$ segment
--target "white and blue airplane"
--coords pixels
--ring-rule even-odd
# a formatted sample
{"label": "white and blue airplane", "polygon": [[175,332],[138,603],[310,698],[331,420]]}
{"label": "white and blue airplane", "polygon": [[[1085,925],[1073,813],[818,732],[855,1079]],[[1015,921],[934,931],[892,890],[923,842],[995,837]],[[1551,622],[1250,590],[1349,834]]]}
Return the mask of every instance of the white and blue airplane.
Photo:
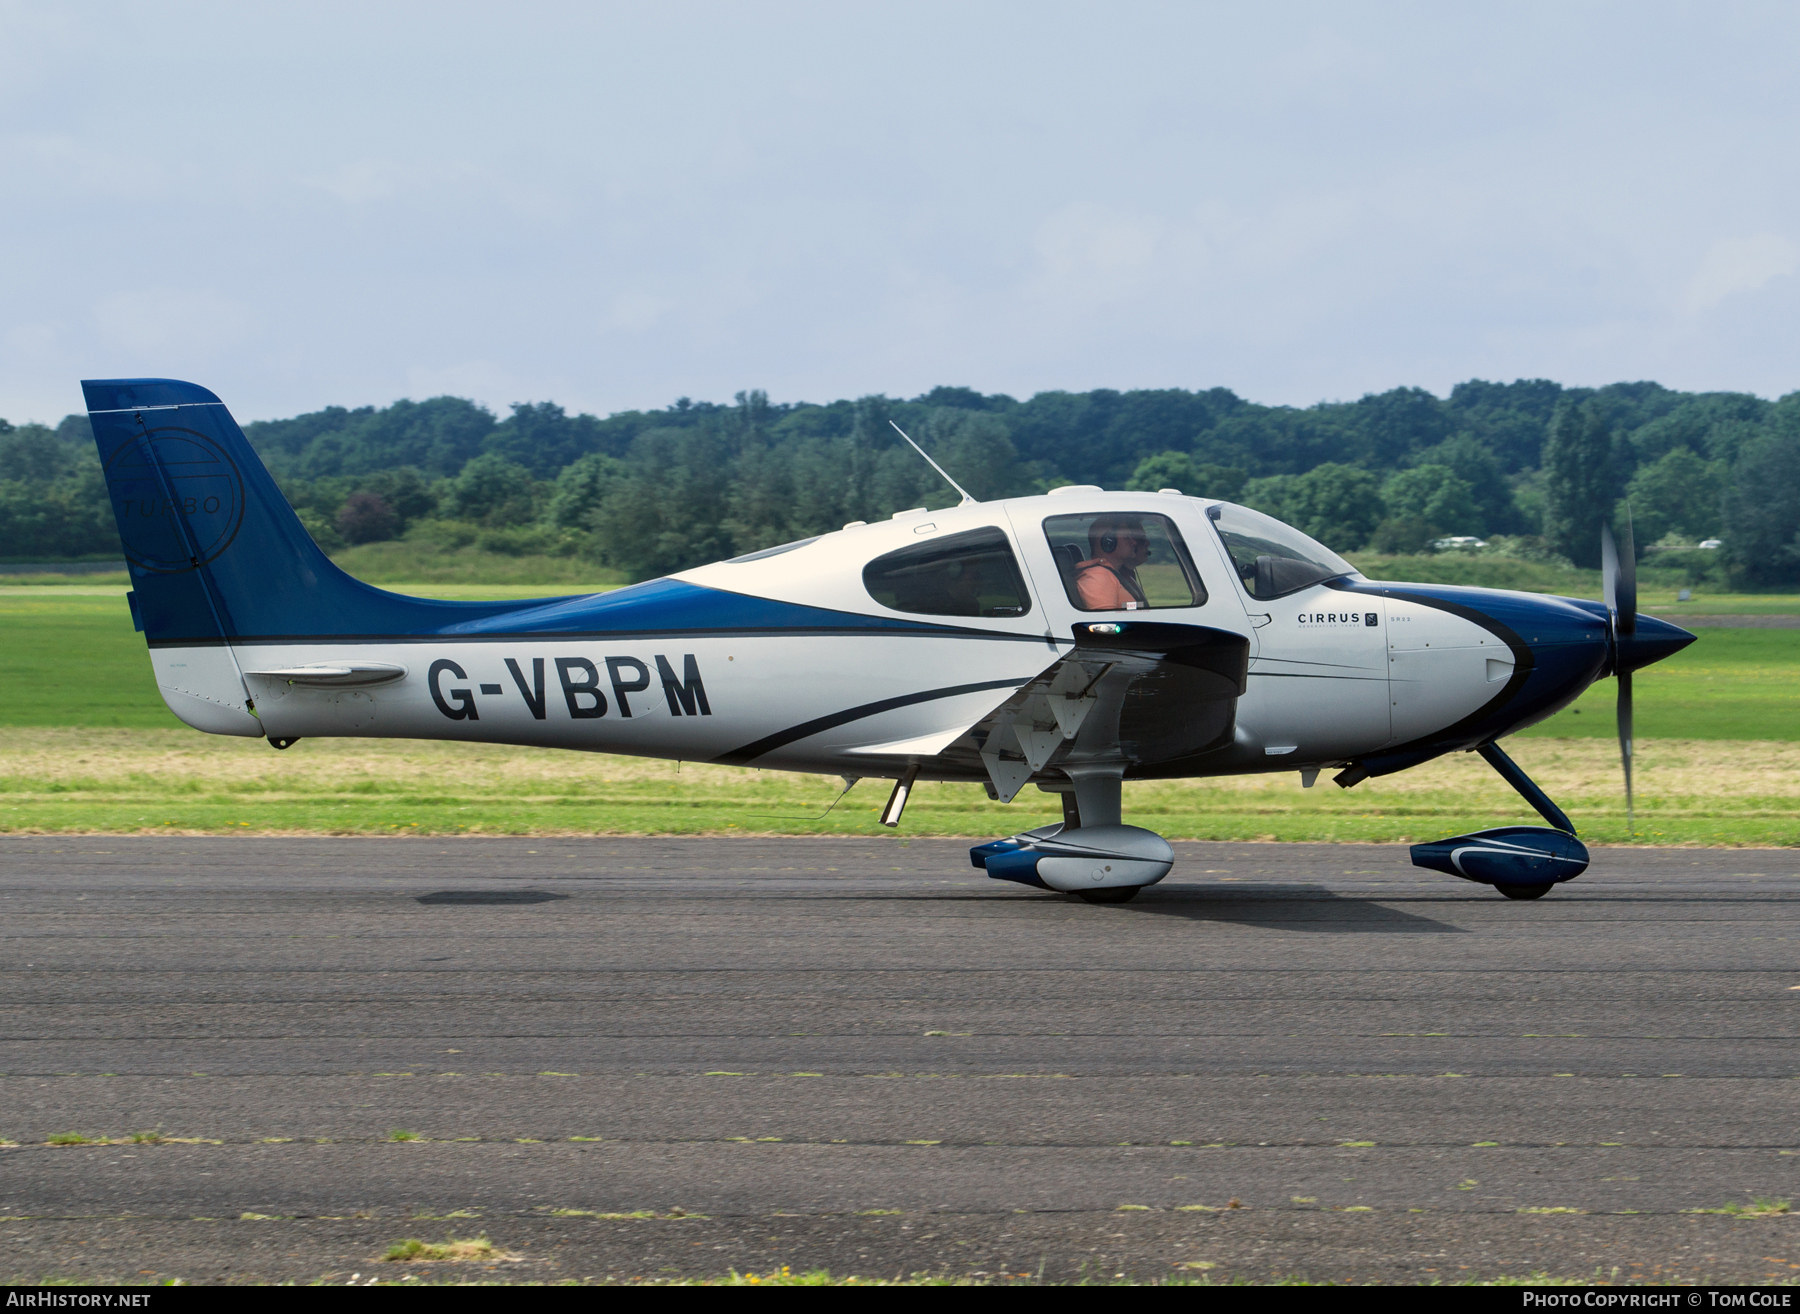
{"label": "white and blue airplane", "polygon": [[276,749],[313,736],[391,737],[519,744],[895,781],[882,821],[896,826],[917,780],[972,781],[1007,803],[1028,785],[1061,795],[1064,821],[973,848],[970,860],[990,875],[1106,903],[1126,901],[1170,871],[1174,852],[1160,836],[1123,822],[1122,782],[1296,770],[1309,788],[1324,769],[1344,788],[1458,751],[1478,751],[1551,824],[1503,827],[1413,848],[1415,863],[1532,899],[1584,870],[1588,856],[1567,816],[1499,749],[1498,739],[1554,714],[1600,677],[1619,677],[1621,743],[1630,790],[1630,673],[1682,649],[1694,635],[1636,611],[1631,551],[1607,556],[1607,604],[1509,591],[1368,581],[1333,551],[1270,516],[1217,499],[1072,486],[1035,496],[910,511],[597,595],[470,603],[397,595],[350,578],[315,545],[219,398],[195,384],[153,378],[82,383],[133,584],[128,599],[166,704],[184,723],[208,733],[266,738]]}

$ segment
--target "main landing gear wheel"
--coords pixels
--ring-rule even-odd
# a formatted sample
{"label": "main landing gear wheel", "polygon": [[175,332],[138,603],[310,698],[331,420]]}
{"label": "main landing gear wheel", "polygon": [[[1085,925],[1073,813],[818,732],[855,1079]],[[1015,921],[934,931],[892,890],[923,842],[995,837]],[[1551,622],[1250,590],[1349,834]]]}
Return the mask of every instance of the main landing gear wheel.
{"label": "main landing gear wheel", "polygon": [[1118,904],[1128,902],[1135,898],[1142,888],[1138,886],[1116,886],[1097,889],[1075,891],[1082,900],[1094,904]]}
{"label": "main landing gear wheel", "polygon": [[1494,888],[1506,898],[1514,900],[1534,900],[1542,897],[1554,887],[1550,884],[1519,885],[1515,884],[1496,884]]}

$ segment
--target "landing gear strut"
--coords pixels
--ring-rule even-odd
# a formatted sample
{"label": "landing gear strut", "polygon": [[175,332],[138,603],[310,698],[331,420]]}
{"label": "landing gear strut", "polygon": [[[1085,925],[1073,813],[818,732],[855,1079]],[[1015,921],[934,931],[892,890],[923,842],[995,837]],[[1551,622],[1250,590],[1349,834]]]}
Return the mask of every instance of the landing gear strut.
{"label": "landing gear strut", "polygon": [[1525,901],[1541,898],[1559,883],[1576,877],[1587,868],[1589,856],[1566,815],[1497,745],[1487,744],[1476,751],[1544,817],[1552,827],[1526,826],[1501,827],[1411,847],[1413,864],[1492,886],[1507,899]]}

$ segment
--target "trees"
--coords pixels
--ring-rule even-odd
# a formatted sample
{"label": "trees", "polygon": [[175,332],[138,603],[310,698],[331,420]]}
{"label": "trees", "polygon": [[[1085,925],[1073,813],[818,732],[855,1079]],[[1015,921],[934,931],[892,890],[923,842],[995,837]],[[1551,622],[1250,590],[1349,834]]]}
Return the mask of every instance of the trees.
{"label": "trees", "polygon": [[[980,501],[1008,496],[1018,485],[1017,454],[1004,421],[997,415],[940,408],[930,412],[926,431],[931,441],[922,443],[948,474]],[[941,479],[922,462],[918,462],[925,477],[941,486]]]}
{"label": "trees", "polygon": [[557,473],[585,454],[600,449],[601,423],[590,415],[569,417],[561,406],[551,402],[512,404],[510,417],[496,426],[481,439],[481,452],[501,456],[525,469],[538,478],[554,478]]}
{"label": "trees", "polygon": [[1800,583],[1800,431],[1783,428],[1762,434],[1745,446],[1732,472],[1721,506],[1726,526],[1723,552],[1727,566],[1735,582],[1756,587]]}
{"label": "trees", "polygon": [[1523,527],[1523,521],[1499,457],[1470,432],[1464,431],[1415,455],[1415,466],[1434,465],[1447,467],[1470,487],[1474,510],[1466,529],[1445,529],[1449,532],[1483,535],[1519,533]]}
{"label": "trees", "polygon": [[1353,551],[1364,547],[1385,515],[1377,478],[1366,470],[1339,463],[1327,463],[1301,475],[1269,477],[1250,481],[1243,492],[1244,503],[1286,521],[1336,551]]}
{"label": "trees", "polygon": [[1725,463],[1705,461],[1685,446],[1673,448],[1656,461],[1637,470],[1626,489],[1636,540],[1645,545],[1656,543],[1669,534],[1676,534],[1693,543],[1720,533],[1721,502],[1726,471]]}
{"label": "trees", "polygon": [[1457,430],[1472,435],[1484,450],[1491,452],[1507,474],[1538,466],[1547,427],[1565,391],[1559,384],[1540,379],[1501,384],[1474,379],[1454,386],[1447,404]]}
{"label": "trees", "polygon": [[474,402],[454,397],[436,397],[423,402],[399,401],[385,408],[362,407],[352,412],[336,406],[288,420],[256,422],[244,426],[246,435],[279,479],[291,475],[311,480],[346,475],[357,475],[399,466],[411,466],[433,476],[453,476],[481,450],[482,440],[495,428],[494,415]]}
{"label": "trees", "polygon": [[445,510],[450,518],[473,522],[492,528],[525,525],[537,517],[540,499],[538,486],[527,469],[496,453],[487,453],[470,460],[448,486]]}
{"label": "trees", "polygon": [[1559,406],[1551,421],[1543,449],[1544,491],[1544,536],[1555,550],[1579,566],[1591,569],[1600,566],[1600,526],[1609,520],[1619,492],[1612,431],[1600,407],[1592,400]]}
{"label": "trees", "polygon": [[1187,495],[1235,500],[1241,495],[1247,480],[1246,472],[1241,469],[1197,462],[1185,452],[1166,451],[1146,458],[1138,464],[1126,486],[1129,490],[1154,491],[1167,487],[1177,488]]}
{"label": "trees", "polygon": [[733,555],[733,543],[726,527],[732,472],[731,449],[716,423],[692,428],[657,428],[638,434],[625,461],[624,476],[613,483],[591,519],[593,539],[602,561],[625,570],[633,579],[649,578]]}
{"label": "trees", "polygon": [[624,465],[616,459],[601,453],[591,453],[576,460],[559,473],[550,494],[547,512],[550,524],[565,530],[585,530],[591,527],[592,518],[614,482],[624,475]]}
{"label": "trees", "polygon": [[1443,403],[1431,393],[1421,388],[1396,388],[1384,393],[1366,395],[1348,409],[1343,421],[1362,464],[1375,468],[1391,468],[1403,462],[1410,454],[1443,441],[1450,433],[1451,420]]}
{"label": "trees", "polygon": [[1139,461],[1126,485],[1127,489],[1137,491],[1155,491],[1164,487],[1174,487],[1192,495],[1200,495],[1201,474],[1190,454],[1177,451],[1165,451]]}
{"label": "trees", "polygon": [[351,494],[336,518],[335,526],[345,541],[352,545],[387,540],[397,536],[401,527],[401,516],[379,495],[368,491]]}
{"label": "trees", "polygon": [[1483,532],[1471,485],[1446,464],[1422,464],[1390,476],[1380,490],[1386,514],[1374,532],[1372,544],[1377,551],[1389,553],[1415,553],[1427,551],[1432,541],[1448,534],[1474,534]]}
{"label": "trees", "polygon": [[1447,465],[1432,463],[1417,466],[1391,475],[1382,487],[1382,498],[1389,516],[1420,519],[1436,527],[1440,534],[1470,534],[1478,532],[1477,510],[1471,485]]}
{"label": "trees", "polygon": [[0,429],[0,557],[59,559],[119,554],[119,540],[101,474],[97,452],[87,431],[86,417],[71,417],[54,430],[34,423]]}
{"label": "trees", "polygon": [[[1756,480],[1780,477],[1783,434],[1800,434],[1800,394],[1775,402],[1737,393],[1681,394],[1647,382],[1568,390],[1547,380],[1467,381],[1443,400],[1414,387],[1306,407],[1257,406],[1222,388],[1043,392],[1022,401],[961,386],[937,388],[906,401],[879,395],[821,403],[777,403],[753,389],[726,405],[692,401],[607,416],[571,415],[555,402],[516,403],[502,422],[474,401],[443,397],[351,409],[336,407],[245,428],[319,541],[331,547],[397,533],[451,544],[508,542],[521,551],[582,551],[636,575],[672,570],[918,506],[945,507],[957,496],[888,426],[895,418],[978,499],[1020,495],[1070,481],[1222,497],[1262,507],[1340,549],[1416,550],[1442,533],[1549,534],[1551,550],[1596,565],[1599,524],[1628,491],[1642,543],[1667,535],[1748,537],[1733,565],[1744,584],[1786,571],[1780,514],[1755,502]],[[116,532],[86,418],[72,415],[56,426],[0,424],[0,556],[44,558],[117,552]]]}

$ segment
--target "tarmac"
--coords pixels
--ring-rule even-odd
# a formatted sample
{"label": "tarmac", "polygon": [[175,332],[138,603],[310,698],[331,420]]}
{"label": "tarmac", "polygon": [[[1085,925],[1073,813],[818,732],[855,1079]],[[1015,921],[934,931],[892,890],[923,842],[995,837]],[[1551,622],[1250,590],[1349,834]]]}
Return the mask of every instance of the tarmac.
{"label": "tarmac", "polygon": [[[1404,846],[1180,843],[1171,877],[1129,905],[1103,906],[993,881],[968,865],[966,841],[920,839],[392,839],[53,837],[0,838],[0,1140],[0,1277],[152,1281],[597,1281],[824,1268],[874,1278],[921,1272],[991,1281],[1135,1280],[1452,1282],[1492,1276],[1751,1283],[1800,1280],[1800,1221],[1767,1205],[1800,1197],[1800,851],[1598,848],[1588,874],[1534,903],[1410,867]],[[380,1261],[392,1242],[487,1236],[496,1254],[459,1265]]]}

